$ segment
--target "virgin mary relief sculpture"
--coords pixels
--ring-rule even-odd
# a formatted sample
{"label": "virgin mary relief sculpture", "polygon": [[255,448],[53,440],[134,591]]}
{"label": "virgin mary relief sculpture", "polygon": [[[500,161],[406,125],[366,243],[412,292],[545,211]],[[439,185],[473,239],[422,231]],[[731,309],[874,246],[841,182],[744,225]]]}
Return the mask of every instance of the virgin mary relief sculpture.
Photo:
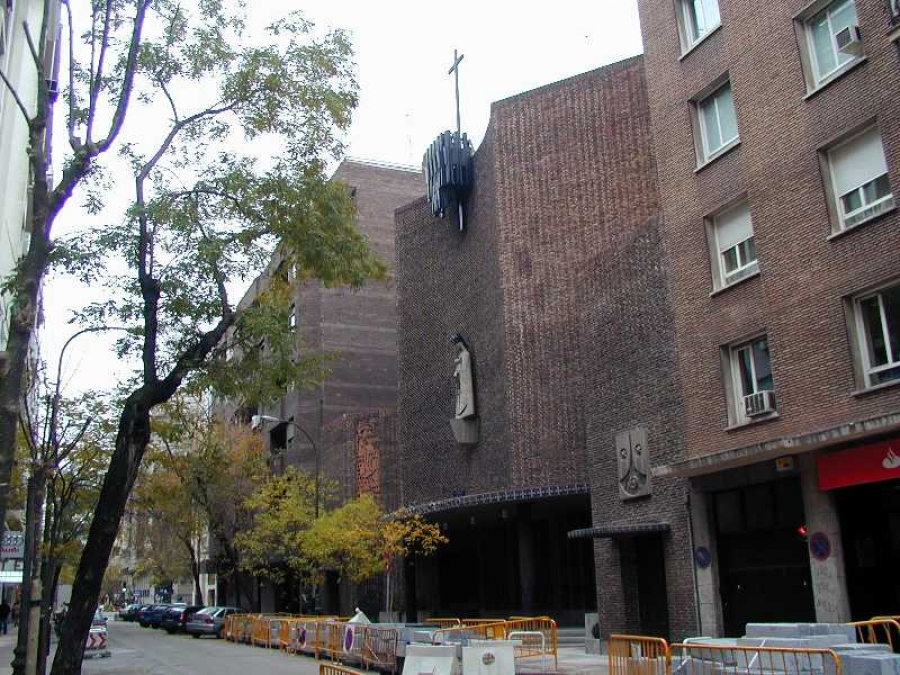
{"label": "virgin mary relief sculpture", "polygon": [[467,419],[476,415],[472,369],[471,355],[463,338],[458,334],[453,336],[452,341],[456,345],[457,353],[454,362],[455,366],[453,374],[455,393],[454,409],[456,419]]}

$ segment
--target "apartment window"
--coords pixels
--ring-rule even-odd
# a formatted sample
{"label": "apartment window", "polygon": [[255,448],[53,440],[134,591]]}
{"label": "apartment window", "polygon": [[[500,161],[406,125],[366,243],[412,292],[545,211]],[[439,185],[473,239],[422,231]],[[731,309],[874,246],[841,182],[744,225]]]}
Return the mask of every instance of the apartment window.
{"label": "apartment window", "polygon": [[709,95],[696,102],[697,120],[701,138],[700,151],[700,164],[706,163],[732,146],[739,140],[736,115],[730,82],[726,82]]}
{"label": "apartment window", "polygon": [[683,51],[688,51],[720,24],[719,8],[717,0],[677,0],[679,29]]}
{"label": "apartment window", "polygon": [[893,208],[894,203],[881,137],[877,129],[872,127],[829,150],[826,155],[833,188],[833,198],[839,231],[856,226]]}
{"label": "apartment window", "polygon": [[733,418],[736,423],[745,423],[756,417],[775,412],[774,386],[768,341],[766,336],[761,336],[749,341],[732,346],[729,352],[731,371],[731,381],[734,399],[734,413]]}
{"label": "apartment window", "polygon": [[712,217],[709,222],[712,243],[714,287],[718,289],[732,284],[757,272],[758,267],[755,242],[749,203],[745,201],[731,207]]}
{"label": "apartment window", "polygon": [[873,386],[900,379],[900,285],[896,285],[862,297],[855,300],[855,309],[859,342],[862,346],[862,355],[866,386]]}
{"label": "apartment window", "polygon": [[803,25],[806,39],[813,89],[821,86],[841,72],[853,62],[860,59],[857,29],[858,24],[854,0],[837,0],[804,20]]}

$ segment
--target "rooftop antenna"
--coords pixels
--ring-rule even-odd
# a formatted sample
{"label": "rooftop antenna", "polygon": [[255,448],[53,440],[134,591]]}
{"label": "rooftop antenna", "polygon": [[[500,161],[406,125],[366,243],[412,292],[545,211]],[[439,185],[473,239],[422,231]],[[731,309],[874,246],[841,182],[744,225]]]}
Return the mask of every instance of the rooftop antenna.
{"label": "rooftop antenna", "polygon": [[[460,107],[459,84],[459,66],[465,55],[458,55],[458,50],[454,49],[454,61],[451,67],[448,71],[448,74],[453,74],[455,82],[455,99],[456,111],[457,137],[461,139],[461,122]],[[458,200],[459,230],[464,232],[464,217],[462,200]]]}

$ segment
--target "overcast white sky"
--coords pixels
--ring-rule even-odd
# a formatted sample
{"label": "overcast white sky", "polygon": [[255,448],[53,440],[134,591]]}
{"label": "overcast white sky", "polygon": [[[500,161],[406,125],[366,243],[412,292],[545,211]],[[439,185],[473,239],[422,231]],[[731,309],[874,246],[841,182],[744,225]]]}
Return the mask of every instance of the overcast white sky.
{"label": "overcast white sky", "polygon": [[[486,132],[491,102],[629,57],[642,51],[637,13],[636,0],[562,0],[543,4],[505,0],[459,0],[445,3],[410,0],[372,2],[361,0],[250,0],[255,21],[275,19],[289,11],[299,8],[318,25],[341,27],[351,31],[358,67],[360,101],[349,137],[349,156],[419,166],[424,150],[439,132],[455,127],[453,80],[447,73],[456,48],[465,56],[460,73],[460,90],[463,128],[477,146]],[[108,350],[113,338],[85,335],[68,349],[64,372],[69,392],[113,385],[110,373],[116,370],[115,356]],[[67,323],[71,309],[82,304],[88,295],[67,279],[51,278],[45,287],[45,325],[42,341],[43,357],[55,365],[62,342],[78,328]],[[76,212],[67,213],[62,227],[81,219]]]}

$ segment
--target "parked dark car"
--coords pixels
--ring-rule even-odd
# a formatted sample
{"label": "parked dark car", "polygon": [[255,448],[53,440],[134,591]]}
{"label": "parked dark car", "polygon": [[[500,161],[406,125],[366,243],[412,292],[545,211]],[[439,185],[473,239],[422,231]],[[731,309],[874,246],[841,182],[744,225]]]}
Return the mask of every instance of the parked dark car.
{"label": "parked dark car", "polygon": [[124,621],[136,621],[138,613],[145,605],[137,603],[128,605],[119,612],[120,619]]}
{"label": "parked dark car", "polygon": [[242,614],[246,612],[240,608],[232,607],[206,607],[193,615],[186,624],[185,630],[195,638],[199,638],[203,635],[211,635],[220,638],[223,636],[224,623],[226,617],[233,614]]}
{"label": "parked dark car", "polygon": [[179,632],[185,632],[185,624],[196,612],[205,608],[201,605],[191,605],[183,607],[172,606],[163,613],[161,623],[161,627],[171,634]]}
{"label": "parked dark car", "polygon": [[150,604],[146,604],[141,607],[141,609],[136,612],[135,616],[135,620],[143,627],[148,627],[149,625],[146,620],[147,614],[153,610],[158,605]]}
{"label": "parked dark car", "polygon": [[178,604],[165,604],[155,605],[143,614],[143,623],[140,625],[145,625],[155,629],[160,627],[164,613],[169,609],[175,607],[182,608],[186,606],[183,602]]}

